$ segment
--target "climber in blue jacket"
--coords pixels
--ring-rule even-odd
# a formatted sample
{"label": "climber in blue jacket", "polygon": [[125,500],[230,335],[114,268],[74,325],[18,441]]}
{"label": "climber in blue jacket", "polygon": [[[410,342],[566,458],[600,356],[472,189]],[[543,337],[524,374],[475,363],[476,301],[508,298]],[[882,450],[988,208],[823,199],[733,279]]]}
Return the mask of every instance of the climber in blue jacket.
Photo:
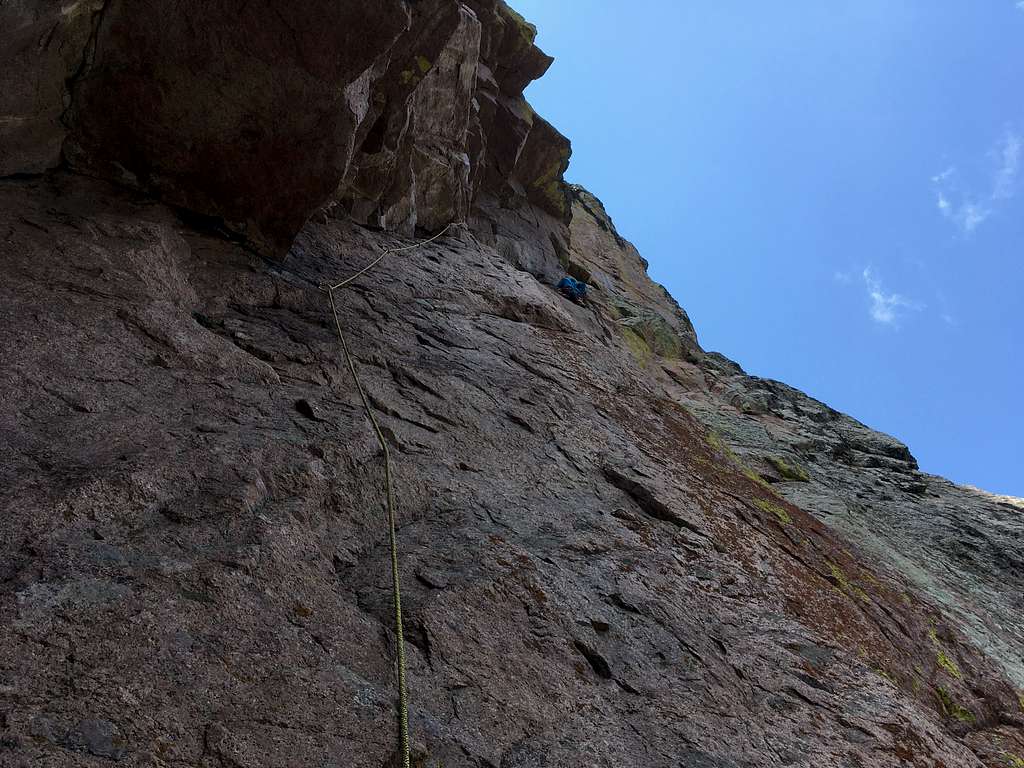
{"label": "climber in blue jacket", "polygon": [[585,299],[587,294],[587,284],[570,276],[564,276],[557,286],[558,291],[568,298],[578,303]]}

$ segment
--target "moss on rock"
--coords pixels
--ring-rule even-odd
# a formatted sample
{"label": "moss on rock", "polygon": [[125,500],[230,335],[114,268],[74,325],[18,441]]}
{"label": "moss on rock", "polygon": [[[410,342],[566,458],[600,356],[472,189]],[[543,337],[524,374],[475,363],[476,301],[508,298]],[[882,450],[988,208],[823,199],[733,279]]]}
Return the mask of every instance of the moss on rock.
{"label": "moss on rock", "polygon": [[870,600],[868,595],[863,588],[851,581],[841,567],[831,561],[826,561],[829,568],[832,579],[835,583],[838,590],[851,598],[855,597],[866,602]]}
{"label": "moss on rock", "polygon": [[976,717],[972,712],[961,705],[954,700],[949,692],[943,686],[937,686],[936,691],[939,698],[943,713],[964,723],[976,723]]}
{"label": "moss on rock", "polygon": [[706,441],[712,449],[721,454],[727,459],[733,463],[740,464],[739,459],[718,433],[713,430],[708,430],[706,437]]}
{"label": "moss on rock", "polygon": [[741,465],[743,473],[748,479],[764,488],[771,490],[771,485],[758,473],[746,465]]}
{"label": "moss on rock", "polygon": [[938,638],[935,628],[934,627],[929,630],[929,635],[936,649],[936,664],[954,678],[960,680],[963,676],[958,666],[946,653]]}
{"label": "moss on rock", "polygon": [[766,459],[782,478],[799,482],[809,482],[810,478],[806,470],[798,465],[791,465],[785,461],[782,457],[776,456],[768,456]]}
{"label": "moss on rock", "polygon": [[649,362],[652,356],[650,348],[642,337],[636,333],[631,328],[621,327],[621,334],[628,348],[634,357],[642,366],[646,366]]}
{"label": "moss on rock", "polygon": [[766,499],[759,498],[754,500],[755,505],[759,507],[764,512],[772,514],[776,517],[781,525],[791,524],[793,520],[786,509]]}

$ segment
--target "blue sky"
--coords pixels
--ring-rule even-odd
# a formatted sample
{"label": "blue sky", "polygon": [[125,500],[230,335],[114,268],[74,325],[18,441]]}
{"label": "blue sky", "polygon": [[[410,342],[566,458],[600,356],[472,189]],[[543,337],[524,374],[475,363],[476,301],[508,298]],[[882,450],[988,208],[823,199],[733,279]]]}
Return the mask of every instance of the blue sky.
{"label": "blue sky", "polygon": [[539,27],[538,44],[557,59],[549,72],[526,92],[533,106],[574,142],[569,178],[600,196],[619,229],[650,262],[650,273],[667,287],[692,317],[703,346],[732,357],[751,373],[784,381],[908,443],[923,469],[995,492],[1024,496],[1024,61],[1024,0],[788,0],[781,4],[727,0],[512,0],[513,6]]}

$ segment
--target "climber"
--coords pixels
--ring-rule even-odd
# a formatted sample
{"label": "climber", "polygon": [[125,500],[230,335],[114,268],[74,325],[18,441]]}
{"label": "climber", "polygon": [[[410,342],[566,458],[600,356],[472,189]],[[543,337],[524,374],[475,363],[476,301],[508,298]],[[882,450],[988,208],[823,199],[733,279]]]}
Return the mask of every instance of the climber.
{"label": "climber", "polygon": [[557,286],[558,291],[571,300],[577,303],[583,302],[587,295],[587,284],[574,278],[569,276],[564,276]]}

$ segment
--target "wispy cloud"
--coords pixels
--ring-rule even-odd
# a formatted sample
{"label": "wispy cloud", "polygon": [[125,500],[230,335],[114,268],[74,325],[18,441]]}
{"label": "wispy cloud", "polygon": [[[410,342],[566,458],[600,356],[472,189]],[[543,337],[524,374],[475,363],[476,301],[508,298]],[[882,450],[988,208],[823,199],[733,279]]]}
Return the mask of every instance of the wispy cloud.
{"label": "wispy cloud", "polygon": [[984,204],[976,202],[965,202],[957,212],[954,218],[956,222],[965,233],[971,233],[992,214],[992,209]]}
{"label": "wispy cloud", "polygon": [[1017,174],[1020,166],[1022,141],[1019,135],[1008,130],[997,150],[999,161],[999,166],[995,176],[992,197],[995,200],[1010,199],[1015,191]]}
{"label": "wispy cloud", "polygon": [[862,275],[870,302],[869,313],[872,319],[881,325],[898,328],[899,320],[909,311],[920,311],[925,306],[898,293],[886,293],[880,279],[869,265],[863,271]]}
{"label": "wispy cloud", "polygon": [[[934,297],[933,308],[936,315],[946,326],[955,327],[959,325],[959,321],[951,310],[951,306],[932,268],[924,259],[913,255],[904,258],[905,263],[915,269],[919,275],[914,279],[915,292],[931,292]],[[921,309],[925,309],[923,305],[918,305]]]}
{"label": "wispy cloud", "polygon": [[956,168],[952,167],[932,177],[932,181],[937,208],[942,215],[951,222],[966,236],[972,233],[992,214],[992,208],[985,202],[972,196],[970,192],[965,192],[959,182]]}
{"label": "wispy cloud", "polygon": [[[937,208],[943,217],[950,221],[967,237],[996,212],[1000,204],[1011,199],[1016,194],[1017,180],[1022,159],[1021,154],[1024,143],[1020,134],[1008,128],[988,154],[995,160],[990,182],[991,190],[983,196],[960,181],[960,174],[955,166],[951,166],[931,178]],[[1024,10],[1024,0],[1020,0],[1017,6]]]}
{"label": "wispy cloud", "polygon": [[1015,7],[1019,10],[1024,11],[1024,0],[1017,0],[1016,4],[1015,2]]}

